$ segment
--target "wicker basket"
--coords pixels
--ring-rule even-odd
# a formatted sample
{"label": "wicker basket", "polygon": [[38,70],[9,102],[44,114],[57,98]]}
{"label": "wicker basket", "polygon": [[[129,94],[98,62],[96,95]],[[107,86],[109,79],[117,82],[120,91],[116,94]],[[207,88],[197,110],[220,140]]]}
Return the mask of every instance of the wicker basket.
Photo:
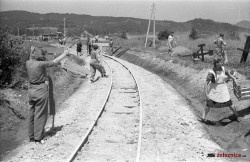
{"label": "wicker basket", "polygon": [[234,80],[233,82],[233,87],[234,93],[238,100],[250,100],[250,81],[245,81],[237,82],[237,84]]}

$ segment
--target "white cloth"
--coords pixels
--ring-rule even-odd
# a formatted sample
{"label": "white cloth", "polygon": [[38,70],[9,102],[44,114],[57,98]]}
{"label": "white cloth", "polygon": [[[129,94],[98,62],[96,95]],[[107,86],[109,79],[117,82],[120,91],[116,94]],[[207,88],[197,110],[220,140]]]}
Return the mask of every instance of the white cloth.
{"label": "white cloth", "polygon": [[225,76],[225,71],[224,67],[221,68],[224,70],[220,71],[216,71],[216,75],[213,70],[208,71],[213,74],[215,78],[215,83],[210,82],[208,86],[208,98],[214,101],[219,103],[223,103],[229,101],[230,99],[230,95],[228,89],[228,88],[225,81],[227,78],[226,74]]}
{"label": "white cloth", "polygon": [[173,36],[169,35],[168,37],[168,41],[171,42],[173,42],[174,38]]}

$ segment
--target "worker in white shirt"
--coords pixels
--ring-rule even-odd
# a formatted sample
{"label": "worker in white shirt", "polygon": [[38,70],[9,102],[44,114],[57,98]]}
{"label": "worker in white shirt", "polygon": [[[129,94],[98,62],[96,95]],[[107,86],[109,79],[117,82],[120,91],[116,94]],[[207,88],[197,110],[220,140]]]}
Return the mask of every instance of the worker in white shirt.
{"label": "worker in white shirt", "polygon": [[174,32],[171,32],[169,36],[168,37],[168,49],[169,47],[168,53],[171,55],[173,51],[173,45],[175,44],[176,46],[176,42],[174,37],[173,36]]}

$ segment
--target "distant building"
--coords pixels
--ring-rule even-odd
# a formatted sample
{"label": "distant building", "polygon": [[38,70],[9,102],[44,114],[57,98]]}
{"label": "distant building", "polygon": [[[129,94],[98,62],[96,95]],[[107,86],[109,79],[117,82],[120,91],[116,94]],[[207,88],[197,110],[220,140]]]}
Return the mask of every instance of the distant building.
{"label": "distant building", "polygon": [[43,41],[46,41],[53,40],[53,39],[58,37],[59,36],[55,33],[56,34],[41,34],[40,37]]}
{"label": "distant building", "polygon": [[[60,32],[58,32],[58,28],[56,27],[31,27],[26,29],[29,29],[27,30],[33,31],[33,36],[37,35],[36,36],[40,35],[39,36],[39,38],[44,41],[46,41],[54,39],[59,39],[57,38],[61,37],[62,33]],[[34,34],[35,33],[37,34]]]}

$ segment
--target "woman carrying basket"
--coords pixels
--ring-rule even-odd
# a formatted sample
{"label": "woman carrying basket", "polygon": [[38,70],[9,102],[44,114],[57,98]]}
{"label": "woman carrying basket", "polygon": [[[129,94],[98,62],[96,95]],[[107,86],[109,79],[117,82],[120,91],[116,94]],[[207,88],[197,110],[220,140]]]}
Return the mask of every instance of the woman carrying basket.
{"label": "woman carrying basket", "polygon": [[237,120],[238,120],[239,115],[233,105],[226,82],[226,81],[228,77],[234,80],[236,79],[232,76],[230,74],[225,68],[223,65],[223,59],[220,57],[214,59],[214,65],[213,69],[209,71],[206,80],[205,89],[206,99],[207,99],[202,118],[202,121],[206,123],[207,122],[206,117],[210,110],[210,108],[218,108],[229,107],[233,112]]}

